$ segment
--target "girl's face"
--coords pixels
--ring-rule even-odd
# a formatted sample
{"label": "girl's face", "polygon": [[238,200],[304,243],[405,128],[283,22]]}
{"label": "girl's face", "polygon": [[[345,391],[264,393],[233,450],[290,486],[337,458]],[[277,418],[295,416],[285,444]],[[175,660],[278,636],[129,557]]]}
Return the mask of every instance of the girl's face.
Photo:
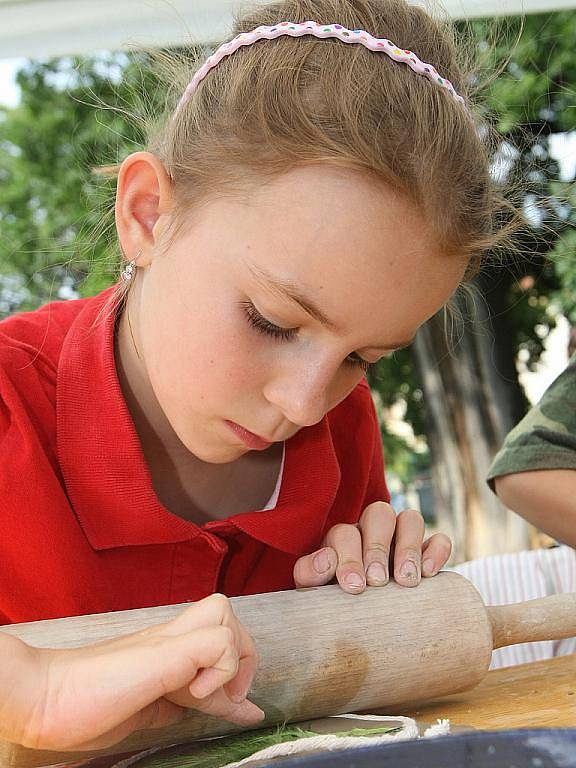
{"label": "girl's face", "polygon": [[[466,264],[438,255],[426,226],[411,204],[361,173],[331,167],[319,166],[296,169],[254,191],[245,202],[225,198],[208,203],[164,254],[155,256],[138,274],[128,305],[139,356],[138,371],[179,440],[194,456],[211,463],[231,462],[251,450],[265,450],[269,443],[286,440],[306,426],[315,424],[350,393],[364,375],[366,367],[411,342],[418,328],[448,300],[462,278]],[[123,334],[119,339],[120,346],[134,343]],[[235,424],[261,438],[261,442],[236,428]]]}

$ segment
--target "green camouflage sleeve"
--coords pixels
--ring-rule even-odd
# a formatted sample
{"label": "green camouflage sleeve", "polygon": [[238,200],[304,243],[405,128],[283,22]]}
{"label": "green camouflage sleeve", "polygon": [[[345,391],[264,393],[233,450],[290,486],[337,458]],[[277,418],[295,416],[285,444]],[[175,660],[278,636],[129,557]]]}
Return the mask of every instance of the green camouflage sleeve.
{"label": "green camouflage sleeve", "polygon": [[494,488],[493,479],[508,474],[533,470],[558,469],[576,469],[576,354],[570,360],[567,367],[546,391],[537,405],[533,407],[508,435],[502,447],[494,459],[488,473],[488,483]]}

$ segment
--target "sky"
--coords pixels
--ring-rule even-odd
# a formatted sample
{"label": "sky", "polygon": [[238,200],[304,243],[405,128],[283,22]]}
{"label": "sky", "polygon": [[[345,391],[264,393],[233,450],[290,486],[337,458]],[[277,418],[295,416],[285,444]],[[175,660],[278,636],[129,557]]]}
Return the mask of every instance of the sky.
{"label": "sky", "polygon": [[0,61],[0,104],[10,107],[16,106],[19,99],[19,90],[15,82],[15,75],[18,69],[25,63],[26,59],[5,59]]}
{"label": "sky", "polygon": [[[520,378],[525,388],[530,401],[534,402],[538,400],[545,389],[561,371],[567,362],[566,347],[568,332],[567,324],[560,322],[558,328],[550,334],[545,344],[546,350],[538,372],[532,373],[525,370],[520,372]],[[550,146],[552,156],[559,161],[561,169],[561,179],[566,180],[574,179],[576,172],[576,130],[570,134],[559,134],[551,137]],[[19,100],[19,90],[15,82],[15,75],[18,69],[25,63],[25,59],[0,60],[0,104],[10,107],[16,106]]]}

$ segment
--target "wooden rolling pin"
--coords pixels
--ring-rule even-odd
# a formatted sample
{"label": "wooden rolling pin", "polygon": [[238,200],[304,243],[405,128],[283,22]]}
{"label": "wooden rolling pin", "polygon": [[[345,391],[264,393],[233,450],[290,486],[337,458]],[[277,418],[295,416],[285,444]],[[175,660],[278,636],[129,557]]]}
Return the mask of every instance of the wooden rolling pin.
{"label": "wooden rolling pin", "polygon": [[[392,582],[383,588],[369,588],[361,595],[348,595],[336,586],[232,598],[234,610],[255,639],[261,657],[260,665],[250,697],[268,714],[264,725],[307,720],[346,712],[394,709],[468,689],[478,684],[487,673],[493,648],[523,642],[565,638],[576,635],[576,594],[566,594],[503,607],[486,607],[474,586],[459,574],[444,572],[410,590]],[[101,641],[171,619],[185,606],[175,605],[14,625],[0,628],[37,647],[68,648]],[[94,755],[125,752],[239,731],[237,726],[193,712],[186,720],[164,729],[137,732],[115,747],[95,752],[69,753],[38,751],[0,742],[0,767],[33,768]]]}

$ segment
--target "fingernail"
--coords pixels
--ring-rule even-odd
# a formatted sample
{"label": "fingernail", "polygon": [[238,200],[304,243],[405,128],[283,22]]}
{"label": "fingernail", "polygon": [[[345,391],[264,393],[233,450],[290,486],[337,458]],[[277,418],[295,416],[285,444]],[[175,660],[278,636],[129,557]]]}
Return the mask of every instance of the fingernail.
{"label": "fingernail", "polygon": [[368,580],[376,584],[385,584],[388,580],[388,575],[385,568],[382,564],[378,562],[374,562],[368,567],[366,575]]}
{"label": "fingernail", "polygon": [[265,719],[266,715],[264,711],[260,708],[253,704],[254,708],[254,713],[255,717],[258,717],[260,721]]}
{"label": "fingernail", "polygon": [[265,719],[266,715],[259,707],[249,700],[245,700],[242,706],[234,714],[234,722],[241,724],[249,724],[259,722]]}
{"label": "fingernail", "polygon": [[313,561],[314,567],[317,573],[321,574],[325,573],[330,569],[331,565],[330,559],[327,551],[324,549],[319,552],[314,558]]}
{"label": "fingernail", "polygon": [[358,574],[353,572],[347,575],[344,580],[346,585],[347,586],[353,589],[359,589],[365,587],[365,582],[363,578]]}
{"label": "fingernail", "polygon": [[430,577],[434,575],[436,571],[434,560],[428,559],[423,562],[422,567],[422,571],[424,575]]}
{"label": "fingernail", "polygon": [[416,565],[411,561],[406,561],[403,565],[400,574],[402,578],[415,581],[418,577],[418,571]]}

